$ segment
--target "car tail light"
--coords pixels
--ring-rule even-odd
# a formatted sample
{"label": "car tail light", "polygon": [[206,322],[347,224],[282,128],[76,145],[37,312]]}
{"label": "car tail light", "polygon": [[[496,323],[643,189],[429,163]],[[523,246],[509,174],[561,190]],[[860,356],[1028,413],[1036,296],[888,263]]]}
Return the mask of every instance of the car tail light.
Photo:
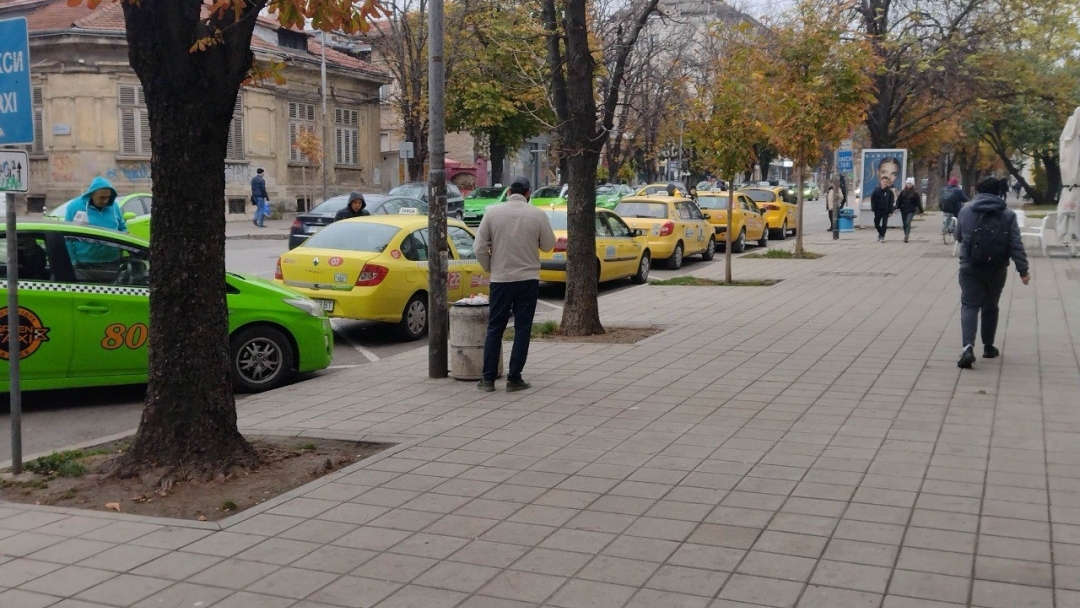
{"label": "car tail light", "polygon": [[567,252],[567,238],[563,237],[559,237],[554,245],[553,252]]}
{"label": "car tail light", "polygon": [[373,264],[365,264],[361,271],[357,280],[354,286],[374,286],[380,284],[385,278],[390,270],[386,267]]}
{"label": "car tail light", "polygon": [[661,227],[660,231],[659,236],[667,236],[673,234],[675,226],[675,223],[671,221],[666,221]]}
{"label": "car tail light", "polygon": [[765,204],[764,208],[770,211],[778,211],[782,209],[779,205],[771,204]]}
{"label": "car tail light", "polygon": [[277,259],[274,277],[275,280],[283,280],[283,276],[281,263],[280,259]]}
{"label": "car tail light", "polygon": [[291,228],[295,230],[299,230],[303,228],[303,224],[301,220],[299,218],[295,218],[291,224]]}

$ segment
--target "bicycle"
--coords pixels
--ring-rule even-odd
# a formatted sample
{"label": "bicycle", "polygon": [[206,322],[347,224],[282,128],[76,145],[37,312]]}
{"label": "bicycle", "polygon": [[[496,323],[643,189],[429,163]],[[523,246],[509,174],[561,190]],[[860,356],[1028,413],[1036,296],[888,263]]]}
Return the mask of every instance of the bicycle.
{"label": "bicycle", "polygon": [[955,215],[949,214],[946,225],[943,227],[942,232],[943,241],[945,245],[953,245],[955,242],[955,235],[957,224],[957,219]]}

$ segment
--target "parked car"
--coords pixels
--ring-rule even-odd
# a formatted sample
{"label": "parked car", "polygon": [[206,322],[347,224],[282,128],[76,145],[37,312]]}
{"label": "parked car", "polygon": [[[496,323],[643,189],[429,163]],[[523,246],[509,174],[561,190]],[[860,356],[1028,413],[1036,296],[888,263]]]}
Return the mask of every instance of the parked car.
{"label": "parked car", "polygon": [[804,200],[817,201],[820,195],[820,191],[816,182],[811,181],[803,184],[803,196]]}
{"label": "parked car", "polygon": [[[375,215],[341,220],[319,231],[299,247],[280,255],[274,280],[311,298],[331,317],[376,321],[396,324],[402,337],[407,340],[418,340],[428,329],[428,267],[429,251],[435,252],[436,244],[428,240],[428,218],[409,214],[396,215]],[[449,266],[447,285],[448,300],[452,302],[477,293],[488,293],[491,277],[481,268],[474,251],[474,235],[463,222],[452,219],[447,221]]]}
{"label": "parked car", "polygon": [[[148,364],[150,254],[147,241],[111,230],[66,222],[18,223],[19,307],[27,331],[20,363],[22,388],[35,390],[146,383]],[[226,272],[229,337],[229,366],[237,389],[260,392],[283,384],[292,373],[325,369],[333,359],[333,335],[330,322],[316,302],[261,278]],[[7,345],[5,337],[0,365],[0,392],[8,392]],[[8,336],[6,315],[0,321],[0,335]],[[7,262],[0,262],[0,275],[7,276]],[[4,227],[0,224],[0,241],[4,241]]]}
{"label": "parked car", "polygon": [[779,240],[785,240],[789,233],[795,234],[799,228],[797,206],[787,201],[784,197],[785,189],[781,187],[759,187],[748,187],[739,191],[750,197],[758,207],[765,210],[764,216],[770,232],[770,237]]}
{"label": "parked car", "polygon": [[[599,282],[629,278],[637,285],[647,282],[651,266],[651,256],[648,246],[648,240],[642,231],[631,228],[613,212],[600,208],[596,208],[596,260]],[[566,283],[567,245],[568,240],[567,210],[564,206],[545,210],[557,239],[552,252],[540,251],[540,281]]]}
{"label": "parked car", "polygon": [[482,220],[484,213],[489,206],[505,202],[508,195],[508,187],[498,185],[489,187],[477,187],[464,198],[464,220],[467,225],[478,226]]}
{"label": "parked car", "polygon": [[[764,218],[763,210],[759,209],[750,197],[745,192],[736,192],[732,218],[732,253],[740,253],[744,251],[747,240],[756,241],[759,246],[763,247],[767,246],[769,231]],[[726,247],[728,192],[704,192],[698,194],[697,202],[699,206],[709,217],[708,221],[714,227],[717,246]]]}
{"label": "parked car", "polygon": [[[152,206],[152,193],[132,193],[122,196],[118,196],[114,204],[118,205],[121,209],[129,234],[148,241],[150,230],[150,217]],[[70,200],[46,212],[42,218],[51,221],[64,221],[67,208],[74,201]]]}
{"label": "parked car", "polygon": [[536,189],[532,194],[530,198],[530,203],[535,206],[544,207],[549,207],[553,206],[557,207],[567,205],[566,198],[561,194],[562,190],[562,186],[547,186]]}
{"label": "parked car", "polygon": [[700,254],[703,260],[708,261],[714,259],[716,242],[713,228],[693,199],[663,195],[635,195],[623,199],[614,211],[629,227],[642,230],[648,235],[648,246],[655,259],[667,259],[667,268],[675,270],[681,267],[685,256]]}
{"label": "parked car", "polygon": [[631,187],[621,184],[602,184],[595,189],[595,204],[597,208],[613,209],[623,197],[633,195],[634,191]]}
{"label": "parked car", "polygon": [[[296,216],[290,229],[289,242],[289,250],[298,247],[312,235],[333,222],[337,212],[347,205],[349,194],[344,194],[327,199],[309,211]],[[428,213],[428,204],[420,199],[379,194],[364,194],[366,209],[371,215],[394,215],[402,213],[402,209],[416,209],[416,213],[424,215]]]}
{"label": "parked car", "polygon": [[[464,220],[464,195],[455,183],[447,181],[447,217],[459,220]],[[407,197],[427,201],[428,182],[408,182],[395,187],[388,192],[389,196]]]}

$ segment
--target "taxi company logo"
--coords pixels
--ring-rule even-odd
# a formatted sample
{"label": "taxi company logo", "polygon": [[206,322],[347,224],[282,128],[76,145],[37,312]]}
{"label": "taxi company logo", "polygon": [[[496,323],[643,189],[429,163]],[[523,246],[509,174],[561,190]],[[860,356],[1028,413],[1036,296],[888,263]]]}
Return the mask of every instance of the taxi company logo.
{"label": "taxi company logo", "polygon": [[313,258],[312,262],[314,266],[318,266],[319,264],[319,259],[320,258],[317,257]]}
{"label": "taxi company logo", "polygon": [[340,257],[334,256],[336,257],[332,257],[328,260],[328,264],[332,267],[336,267],[343,264],[343,259]]}
{"label": "taxi company logo", "polygon": [[[48,334],[51,328],[43,326],[39,317],[32,311],[19,306],[19,321],[18,336],[20,347],[19,359],[25,359],[35,353],[43,342],[49,341]],[[9,342],[8,307],[4,306],[0,311],[0,340],[0,359],[10,360]]]}

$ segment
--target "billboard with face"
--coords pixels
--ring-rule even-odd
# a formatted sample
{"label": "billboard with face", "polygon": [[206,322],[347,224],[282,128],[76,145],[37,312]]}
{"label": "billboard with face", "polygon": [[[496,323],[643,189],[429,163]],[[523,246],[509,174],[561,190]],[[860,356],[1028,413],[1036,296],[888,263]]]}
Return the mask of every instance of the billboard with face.
{"label": "billboard with face", "polygon": [[904,184],[907,153],[907,149],[864,149],[861,153],[862,164],[860,200],[862,209],[869,209],[871,195],[879,186],[890,188],[897,192]]}

